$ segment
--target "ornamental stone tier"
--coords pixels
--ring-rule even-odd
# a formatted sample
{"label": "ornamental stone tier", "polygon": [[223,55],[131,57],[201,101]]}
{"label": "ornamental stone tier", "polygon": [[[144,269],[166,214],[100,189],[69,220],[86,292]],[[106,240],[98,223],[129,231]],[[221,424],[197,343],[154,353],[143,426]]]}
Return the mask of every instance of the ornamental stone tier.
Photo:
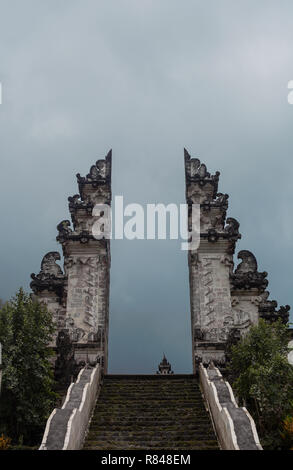
{"label": "ornamental stone tier", "polygon": [[190,206],[189,215],[189,227],[191,227],[191,204],[200,204],[200,244],[197,250],[189,250],[188,255],[192,335],[193,365],[195,371],[199,362],[206,364],[213,362],[221,366],[225,364],[225,352],[227,344],[232,338],[239,338],[261,317],[272,323],[279,318],[285,323],[289,322],[289,306],[281,306],[277,311],[277,302],[273,300],[268,300],[269,293],[266,289],[268,284],[266,272],[259,272],[255,256],[249,250],[243,250],[238,253],[238,257],[241,261],[234,271],[233,257],[237,241],[241,237],[237,220],[231,217],[226,218],[228,206],[228,194],[218,193],[219,171],[212,175],[208,172],[206,166],[197,158],[191,158],[188,152],[184,149],[186,189],[186,202]]}
{"label": "ornamental stone tier", "polygon": [[112,152],[110,151],[104,159],[99,160],[90,169],[89,174],[84,177],[77,174],[79,193],[68,198],[71,220],[63,220],[57,226],[58,235],[56,239],[61,244],[64,258],[64,272],[57,263],[61,258],[59,252],[51,252],[45,255],[42,261],[40,274],[31,274],[32,279],[31,286],[35,296],[46,304],[53,315],[57,328],[56,334],[51,345],[55,347],[57,355],[56,366],[74,361],[75,366],[99,362],[103,365],[104,372],[107,372],[108,352],[109,297],[110,260],[110,242],[106,239],[95,239],[92,234],[92,227],[97,217],[92,216],[93,207],[98,203],[105,204],[111,204],[111,168]]}

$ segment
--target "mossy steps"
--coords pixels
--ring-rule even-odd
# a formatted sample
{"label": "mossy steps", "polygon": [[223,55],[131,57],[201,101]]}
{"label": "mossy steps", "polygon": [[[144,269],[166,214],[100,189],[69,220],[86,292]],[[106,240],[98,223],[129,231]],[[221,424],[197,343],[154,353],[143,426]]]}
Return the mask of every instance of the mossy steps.
{"label": "mossy steps", "polygon": [[156,375],[119,375],[106,375],[103,381],[101,392],[94,411],[83,449],[90,450],[134,450],[138,449],[171,450],[215,450],[219,449],[216,437],[208,413],[205,408],[199,386],[198,379],[193,375],[172,375],[168,376]]}

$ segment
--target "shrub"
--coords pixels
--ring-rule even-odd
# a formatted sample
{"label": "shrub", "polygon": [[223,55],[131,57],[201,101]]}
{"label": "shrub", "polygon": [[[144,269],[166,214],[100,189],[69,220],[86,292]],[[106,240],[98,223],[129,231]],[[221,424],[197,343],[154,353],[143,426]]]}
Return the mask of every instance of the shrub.
{"label": "shrub", "polygon": [[3,347],[3,375],[0,402],[0,431],[10,436],[15,443],[34,444],[39,438],[42,432],[47,418],[52,408],[55,396],[52,391],[54,382],[49,359],[51,353],[48,346],[54,330],[52,318],[45,305],[36,302],[21,289],[13,299],[0,308],[0,341]]}
{"label": "shrub", "polygon": [[282,423],[286,416],[292,414],[293,386],[293,366],[289,364],[287,356],[289,339],[288,326],[284,325],[279,321],[273,324],[268,324],[264,320],[260,320],[258,325],[252,327],[246,335],[237,345],[232,346],[231,353],[230,372],[234,378],[233,385],[240,402],[248,407],[256,422],[264,447],[274,449],[283,447],[281,436]]}

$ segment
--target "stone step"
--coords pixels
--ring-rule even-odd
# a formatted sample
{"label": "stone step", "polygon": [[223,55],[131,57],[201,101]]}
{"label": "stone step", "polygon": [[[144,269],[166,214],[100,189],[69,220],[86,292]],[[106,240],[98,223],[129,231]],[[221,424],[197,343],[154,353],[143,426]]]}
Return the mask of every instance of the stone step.
{"label": "stone step", "polygon": [[[168,415],[171,420],[175,416],[177,417],[184,416],[190,416],[205,415],[206,413],[205,408],[201,406],[200,408],[195,409],[195,404],[194,407],[183,408],[179,407],[175,408],[170,408],[172,407],[162,409],[162,407],[142,407],[144,406],[136,407],[128,407],[100,406],[98,410],[95,410],[95,415],[118,415],[125,417],[129,415],[134,416],[139,416],[140,413],[142,417],[143,416],[148,416],[149,414],[155,418],[158,416],[163,416]],[[172,411],[172,418],[171,418],[170,414]]]}
{"label": "stone step", "polygon": [[163,450],[168,449],[183,450],[200,449],[211,450],[218,449],[218,445],[210,419],[205,407],[197,378],[193,376],[174,376],[170,377],[154,376],[106,376],[102,385],[101,392],[96,405],[85,442],[84,449],[118,449],[159,449]]}
{"label": "stone step", "polygon": [[169,409],[167,410],[173,409],[188,410],[195,407],[200,407],[204,409],[203,401],[192,401],[188,402],[184,401],[180,402],[181,401],[169,402],[167,403],[159,401],[153,400],[147,401],[128,401],[112,402],[114,401],[109,402],[101,401],[99,407],[102,410],[107,408],[115,410],[115,409],[119,409],[123,410],[128,408],[135,409],[143,409],[141,408],[150,409]]}
{"label": "stone step", "polygon": [[175,392],[169,391],[168,392],[162,391],[153,391],[149,392],[136,390],[134,391],[121,392],[119,391],[115,392],[110,391],[105,393],[104,390],[101,394],[101,398],[114,397],[112,398],[121,397],[126,398],[142,396],[147,398],[151,398],[154,396],[163,400],[174,398],[188,397],[201,398],[201,393],[197,393],[193,391],[188,392],[174,391]]}
{"label": "stone step", "polygon": [[201,397],[202,395],[200,391],[192,390],[186,390],[182,391],[178,389],[173,391],[172,389],[167,391],[163,390],[147,390],[143,389],[139,390],[137,388],[134,390],[113,390],[105,391],[101,392],[101,396],[105,397],[110,396],[122,396],[124,397],[136,395],[140,395],[148,397],[154,395],[158,397],[169,397],[176,396],[174,397],[186,396],[190,396]]}
{"label": "stone step", "polygon": [[198,380],[195,378],[189,379],[185,379],[167,380],[169,379],[162,380],[162,378],[161,378],[154,380],[153,379],[145,380],[134,379],[124,380],[125,379],[118,380],[108,379],[107,377],[103,379],[103,384],[108,384],[106,385],[112,386],[116,385],[120,386],[129,385],[127,386],[139,385],[143,384],[146,386],[152,385],[161,386],[176,384],[194,384],[198,387]]}
{"label": "stone step", "polygon": [[100,397],[100,404],[107,405],[107,406],[114,405],[134,406],[136,404],[149,404],[161,406],[176,407],[179,403],[181,407],[193,405],[202,404],[204,399],[195,398],[197,399],[190,399],[182,397],[179,397],[175,399],[169,399],[163,400],[158,397],[154,397],[147,399],[143,397],[138,397],[136,398],[127,398],[123,399],[123,397],[117,397],[116,399]]}
{"label": "stone step", "polygon": [[202,413],[206,413],[204,405],[201,402],[200,404],[194,403],[189,406],[182,407],[178,405],[177,407],[173,406],[158,406],[154,403],[152,407],[150,404],[142,404],[125,406],[121,404],[108,404],[100,403],[95,410],[95,414],[97,413],[101,414],[108,413],[117,413],[125,415],[126,413],[136,414],[144,412],[146,413],[153,412],[154,416],[161,414],[170,414],[171,410],[175,414],[179,416],[182,414],[185,415]]}
{"label": "stone step", "polygon": [[131,390],[136,389],[155,390],[174,389],[174,390],[178,389],[195,390],[199,390],[198,384],[194,383],[178,383],[174,382],[170,383],[164,383],[160,384],[156,383],[153,384],[149,383],[141,383],[131,384],[127,383],[123,384],[109,384],[104,382],[103,387],[107,390]]}
{"label": "stone step", "polygon": [[[141,426],[135,425],[119,425],[107,423],[108,424],[95,423],[91,423],[91,430],[98,431],[102,433],[110,431],[113,432],[122,432],[131,430],[135,433],[144,432],[166,432],[168,431],[173,432],[178,431],[178,423],[172,425],[171,423],[168,425],[161,425],[159,426],[155,423],[147,425],[143,424]],[[185,425],[184,429],[186,433],[187,432],[210,431],[210,423],[199,423],[197,424],[193,424]]]}
{"label": "stone step", "polygon": [[96,411],[98,413],[103,413],[107,412],[123,414],[124,415],[129,413],[133,414],[136,413],[153,412],[153,415],[171,413],[171,412],[177,415],[184,414],[184,415],[192,413],[196,411],[206,412],[202,402],[199,406],[196,402],[189,405],[185,405],[184,407],[178,406],[160,406],[155,403],[151,404],[152,403],[146,404],[142,403],[138,404],[125,406],[121,404],[112,404],[114,403],[108,404],[100,403],[100,405]]}
{"label": "stone step", "polygon": [[202,417],[206,417],[206,412],[204,408],[197,409],[191,408],[187,409],[172,409],[172,415],[170,417],[171,409],[159,410],[149,408],[137,410],[138,409],[131,410],[130,408],[122,410],[110,408],[96,410],[93,416],[94,417],[107,419],[112,417],[114,419],[120,418],[125,420],[128,416],[129,418],[142,419],[151,418],[155,420],[160,418],[169,420],[180,419],[184,420],[190,418],[197,419]]}
{"label": "stone step", "polygon": [[204,417],[199,418],[195,419],[184,420],[178,420],[177,419],[175,423],[174,420],[162,418],[154,419],[143,418],[139,419],[128,419],[127,417],[124,419],[118,419],[112,420],[100,418],[93,418],[91,421],[91,426],[98,426],[111,427],[115,426],[120,427],[126,427],[131,426],[135,429],[141,427],[161,427],[168,428],[173,426],[177,427],[182,425],[188,428],[191,427],[197,427],[206,425],[210,427],[210,422]]}
{"label": "stone step", "polygon": [[169,387],[167,386],[163,388],[161,387],[151,387],[153,388],[143,386],[141,387],[136,386],[131,388],[127,387],[123,388],[119,387],[113,388],[114,387],[105,388],[102,393],[124,393],[124,394],[128,393],[132,393],[136,392],[149,394],[154,393],[174,393],[178,394],[185,393],[193,393],[200,394],[200,390],[195,387],[188,387],[179,385],[181,386],[177,386]]}
{"label": "stone step", "polygon": [[102,422],[113,423],[124,423],[128,422],[132,424],[136,422],[139,424],[142,423],[146,423],[146,424],[154,422],[167,423],[174,423],[174,425],[178,425],[175,423],[185,423],[186,425],[190,424],[206,422],[210,423],[209,415],[207,418],[206,412],[198,413],[194,411],[189,414],[174,416],[171,417],[168,413],[162,414],[158,414],[154,416],[151,412],[143,414],[138,415],[133,413],[131,415],[129,414],[122,415],[118,413],[114,415],[111,413],[105,414],[101,414],[95,413],[92,417],[91,422],[93,423],[97,422],[102,423]]}
{"label": "stone step", "polygon": [[183,419],[182,420],[176,419],[175,423],[173,419],[167,419],[163,417],[158,417],[157,419],[149,418],[150,417],[135,419],[137,418],[114,419],[109,420],[102,417],[93,418],[91,421],[91,426],[139,426],[137,427],[146,426],[158,426],[168,427],[173,425],[178,426],[182,425],[185,426],[201,426],[207,423],[210,427],[210,422],[206,418],[206,416],[203,416],[199,418]]}
{"label": "stone step", "polygon": [[125,394],[132,393],[142,393],[149,394],[154,393],[178,394],[191,393],[200,394],[200,390],[195,387],[177,386],[169,387],[167,386],[163,388],[161,387],[143,387],[145,386],[140,387],[134,386],[136,387],[114,387],[116,388],[110,387],[104,387],[102,393],[106,395],[110,393],[116,394],[121,393]]}
{"label": "stone step", "polygon": [[[111,405],[107,407],[101,406],[99,409],[95,411],[94,416],[116,416],[118,415],[124,418],[128,416],[147,417],[152,415],[155,419],[160,416],[168,416],[169,419],[184,417],[193,416],[195,419],[197,415],[198,416],[206,415],[205,408],[201,407],[197,409],[191,406],[187,408],[179,408],[181,407],[174,408],[170,408],[162,410],[162,408],[154,406],[142,407],[144,406],[136,407],[115,407]],[[172,418],[171,418],[170,414],[172,413]]]}
{"label": "stone step", "polygon": [[128,450],[132,449],[143,450],[153,450],[151,449],[163,450],[167,449],[172,450],[219,450],[218,444],[216,440],[212,440],[200,441],[196,440],[188,441],[177,441],[175,442],[171,441],[157,442],[145,441],[130,443],[127,441],[103,441],[98,440],[85,443],[84,450],[93,450],[97,449],[106,450]]}
{"label": "stone step", "polygon": [[183,404],[187,403],[188,405],[202,403],[203,401],[202,397],[170,397],[165,399],[161,397],[152,396],[148,398],[148,397],[141,396],[137,395],[137,397],[127,397],[123,398],[122,396],[118,396],[114,398],[112,397],[100,397],[100,403],[111,404],[111,403],[116,404],[123,403],[128,404],[132,404],[137,402],[142,403],[157,403],[163,405],[163,406],[168,405],[173,406],[179,403]]}
{"label": "stone step", "polygon": [[137,374],[129,375],[125,374],[119,375],[112,374],[104,375],[104,381],[111,382],[161,382],[165,382],[170,381],[168,382],[183,381],[197,381],[197,377],[192,374],[178,374],[162,376],[163,375],[143,374]]}
{"label": "stone step", "polygon": [[106,396],[110,394],[117,395],[124,394],[122,395],[135,394],[139,394],[152,395],[154,392],[158,397],[160,394],[165,395],[173,395],[190,394],[194,394],[201,397],[201,391],[193,388],[189,389],[184,388],[182,391],[179,387],[172,389],[173,388],[165,389],[158,388],[152,389],[147,389],[144,387],[140,388],[136,387],[132,389],[127,388],[123,389],[118,389],[120,388],[115,389],[103,390],[102,395]]}
{"label": "stone step", "polygon": [[136,437],[128,434],[123,435],[109,434],[105,436],[99,435],[99,434],[95,436],[91,435],[87,436],[86,442],[91,445],[98,441],[101,442],[127,442],[130,444],[134,443],[139,443],[143,442],[149,444],[166,444],[167,442],[171,442],[178,443],[178,441],[183,442],[189,442],[196,441],[198,442],[215,441],[214,435],[206,433],[207,434],[197,435],[193,434],[193,435],[180,436],[180,435],[171,434],[167,436],[145,435],[140,435]]}
{"label": "stone step", "polygon": [[129,393],[127,394],[114,394],[116,395],[110,394],[101,394],[99,399],[102,401],[112,401],[110,400],[117,401],[117,400],[124,401],[131,401],[137,399],[147,401],[152,400],[165,402],[170,401],[182,400],[193,401],[202,401],[202,394],[168,394],[170,395],[159,393],[153,393],[149,394],[139,393],[133,394],[135,393]]}
{"label": "stone step", "polygon": [[110,430],[101,432],[101,429],[92,428],[87,436],[87,443],[98,438],[100,441],[111,440],[111,438],[119,440],[137,441],[146,440],[156,441],[167,440],[181,440],[188,441],[193,439],[197,439],[201,441],[211,438],[212,440],[214,437],[214,433],[205,429],[199,430],[198,428],[197,432],[186,432],[178,430],[174,431],[158,431],[160,430],[147,431],[143,430],[139,432],[133,430],[117,431],[110,431]]}
{"label": "stone step", "polygon": [[191,389],[199,390],[199,386],[198,383],[192,382],[185,383],[177,382],[179,383],[174,382],[170,383],[164,382],[166,383],[123,383],[125,384],[117,383],[118,384],[103,382],[103,388],[108,389],[116,390],[118,389],[122,390],[138,388],[138,389],[153,390],[174,389],[178,388],[182,389],[193,390]]}
{"label": "stone step", "polygon": [[131,384],[127,383],[123,384],[108,384],[104,382],[103,386],[107,390],[120,390],[134,389],[157,390],[168,390],[166,389],[174,390],[178,389],[185,390],[183,389],[190,390],[198,390],[200,389],[198,384],[190,382],[185,384],[183,383],[178,383],[174,382],[170,383],[161,383],[163,384],[156,383],[152,384],[148,383],[143,383]]}
{"label": "stone step", "polygon": [[152,415],[144,416],[124,416],[126,417],[109,415],[105,416],[99,415],[95,415],[92,417],[91,424],[94,425],[100,424],[101,425],[142,425],[147,426],[152,425],[157,423],[164,426],[168,426],[173,424],[177,426],[182,424],[186,426],[191,425],[200,425],[206,422],[210,424],[210,421],[206,419],[208,418],[203,414],[199,416],[176,417],[176,420],[167,415],[154,417]]}
{"label": "stone step", "polygon": [[168,422],[164,421],[142,422],[140,425],[136,422],[132,422],[128,423],[124,422],[120,422],[119,424],[107,422],[103,422],[99,421],[95,422],[91,421],[91,429],[100,430],[102,432],[110,430],[111,431],[127,430],[131,429],[135,432],[145,431],[146,432],[151,432],[158,431],[162,432],[167,431],[178,431],[182,425],[184,426],[184,430],[180,430],[180,432],[194,432],[200,430],[211,430],[212,428],[210,422],[206,420],[203,420],[199,422],[187,422],[170,421]]}

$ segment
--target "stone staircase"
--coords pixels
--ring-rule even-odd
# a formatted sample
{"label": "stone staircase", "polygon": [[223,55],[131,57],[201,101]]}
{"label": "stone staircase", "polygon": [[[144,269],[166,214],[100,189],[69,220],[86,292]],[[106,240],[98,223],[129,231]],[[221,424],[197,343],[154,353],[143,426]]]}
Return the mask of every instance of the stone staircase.
{"label": "stone staircase", "polygon": [[108,375],[104,377],[101,390],[90,424],[84,445],[84,450],[134,450],[138,449],[151,450],[215,450],[219,448],[209,414],[205,408],[199,385],[198,378],[192,375]]}

